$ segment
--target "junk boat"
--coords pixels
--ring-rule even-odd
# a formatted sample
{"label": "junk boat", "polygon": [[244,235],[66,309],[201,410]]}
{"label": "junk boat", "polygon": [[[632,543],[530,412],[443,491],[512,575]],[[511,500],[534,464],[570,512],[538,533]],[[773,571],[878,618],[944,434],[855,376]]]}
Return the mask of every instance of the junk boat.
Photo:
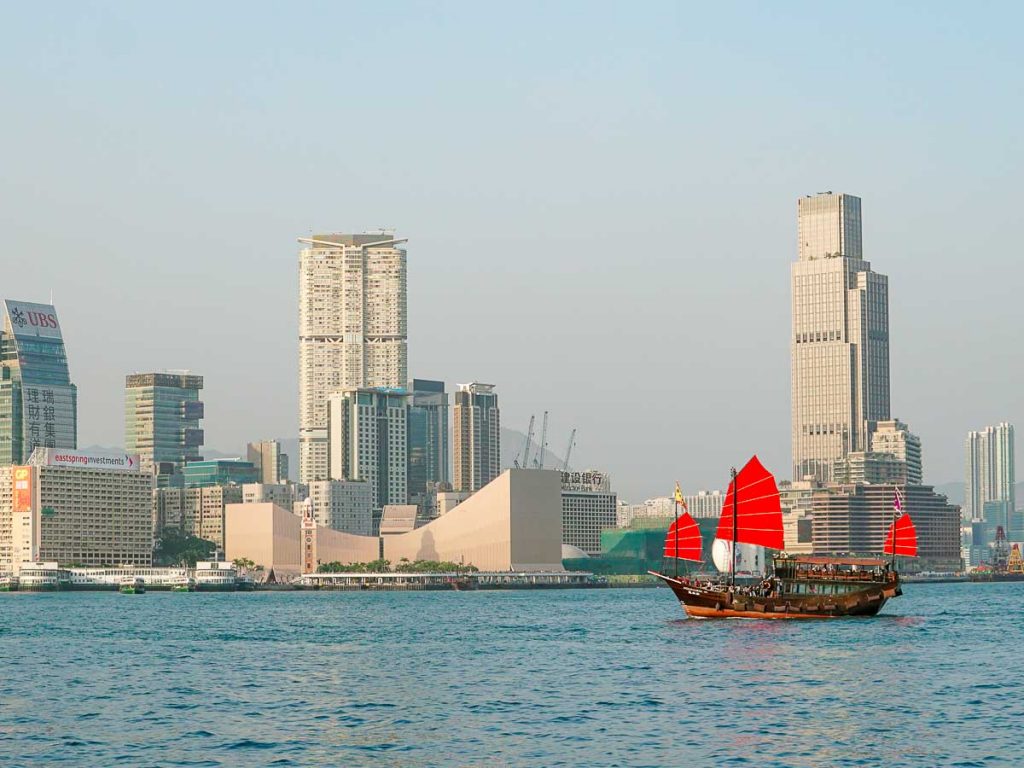
{"label": "junk boat", "polygon": [[773,573],[750,585],[736,584],[736,544],[751,544],[775,550],[784,550],[781,506],[775,477],[754,456],[738,473],[734,468],[715,537],[729,543],[731,562],[727,580],[716,582],[696,579],[678,574],[678,560],[702,562],[702,539],[697,525],[686,509],[677,484],[676,505],[685,507],[670,527],[665,541],[665,557],[675,560],[674,575],[650,571],[670,587],[690,618],[810,619],[876,615],[888,600],[902,594],[895,556],[917,556],[917,534],[910,516],[902,510],[902,496],[897,489],[894,507],[895,518],[888,531],[883,550],[892,560],[867,558],[778,555],[773,558]]}

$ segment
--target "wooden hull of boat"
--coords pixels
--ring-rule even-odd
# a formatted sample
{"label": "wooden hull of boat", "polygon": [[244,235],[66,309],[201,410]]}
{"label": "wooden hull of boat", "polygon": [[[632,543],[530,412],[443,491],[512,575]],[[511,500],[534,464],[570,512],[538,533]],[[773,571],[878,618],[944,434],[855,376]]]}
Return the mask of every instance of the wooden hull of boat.
{"label": "wooden hull of boat", "polygon": [[655,574],[671,588],[688,615],[695,618],[743,618],[768,620],[821,619],[876,615],[889,599],[902,594],[898,583],[864,585],[864,589],[841,595],[820,595],[769,597],[738,594],[695,586],[662,574]]}

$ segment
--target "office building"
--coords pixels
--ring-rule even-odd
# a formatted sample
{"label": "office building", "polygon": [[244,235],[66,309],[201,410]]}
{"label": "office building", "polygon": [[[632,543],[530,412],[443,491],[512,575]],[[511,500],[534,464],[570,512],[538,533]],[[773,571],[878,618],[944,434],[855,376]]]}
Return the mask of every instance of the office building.
{"label": "office building", "polygon": [[449,404],[444,382],[414,378],[409,387],[411,399],[408,416],[408,478],[410,499],[422,506],[428,493],[450,483],[449,464],[448,410]]}
{"label": "office building", "polygon": [[460,386],[456,393],[453,414],[454,456],[453,490],[474,492],[491,482],[500,473],[500,416],[495,385],[474,382]]}
{"label": "office building", "polygon": [[162,373],[139,373],[126,376],[125,391],[125,450],[139,455],[143,471],[156,475],[158,487],[173,484],[187,462],[201,461],[204,436],[201,421],[204,416],[204,403],[199,399],[204,377],[186,372],[166,372]]}
{"label": "office building", "polygon": [[870,440],[870,451],[875,454],[889,454],[906,465],[904,483],[919,485],[923,483],[923,472],[921,442],[919,437],[910,432],[908,426],[897,419],[878,421],[872,432]]}
{"label": "office building", "polygon": [[360,480],[370,485],[372,505],[379,518],[379,510],[386,504],[406,504],[408,499],[408,394],[402,389],[362,388],[333,394],[328,397],[329,475],[331,480]]}
{"label": "office building", "polygon": [[280,507],[291,510],[295,504],[306,500],[309,495],[309,490],[307,485],[299,483],[252,483],[242,485],[242,503],[273,503]]}
{"label": "office building", "polygon": [[601,533],[604,529],[616,527],[618,503],[616,494],[612,490],[609,476],[605,473],[592,470],[577,472],[560,472],[562,505],[562,543],[578,548],[590,556],[601,555]]}
{"label": "office building", "polygon": [[[818,554],[877,555],[881,553],[885,537],[894,517],[893,502],[896,486],[891,484],[865,485],[833,485],[813,491],[812,502],[814,552]],[[901,488],[904,494],[903,509],[911,515],[917,531],[918,543],[918,558],[908,558],[902,569],[917,571],[961,571],[960,511],[957,506],[949,504],[945,496],[935,493],[931,486],[909,485]]]}
{"label": "office building", "polygon": [[138,457],[122,453],[69,451],[63,449],[37,448],[26,464],[0,467],[0,559],[0,572],[18,572],[21,563],[45,561],[86,566],[151,565],[153,544],[151,491],[152,477],[140,471]]}
{"label": "office building", "polygon": [[[1015,486],[1015,460],[1014,427],[1006,422],[977,431],[972,431],[968,434],[965,445],[966,461],[964,520],[968,524],[975,519],[984,519],[985,505],[989,502],[1005,502],[1011,514],[1016,509]],[[1024,531],[1007,531],[1011,538],[1024,535]]]}
{"label": "office building", "polygon": [[77,448],[77,389],[71,382],[61,329],[53,306],[5,299],[2,303],[3,317],[0,326],[0,465],[24,464],[37,447],[73,449]]}
{"label": "office building", "polygon": [[888,285],[887,276],[874,272],[863,258],[860,199],[850,195],[825,193],[798,200],[798,260],[791,265],[792,291],[792,437],[793,479],[811,478],[829,482],[835,461],[852,452],[869,450],[874,423],[890,420]]}
{"label": "office building", "polygon": [[312,509],[314,519],[318,525],[338,531],[359,535],[370,536],[374,534],[374,502],[373,485],[369,482],[358,480],[328,480],[310,482],[308,499]]}
{"label": "office building", "polygon": [[785,551],[790,554],[810,554],[813,550],[813,494],[819,487],[815,481],[780,481],[779,486],[780,502],[783,518],[783,527]]}
{"label": "office building", "polygon": [[365,387],[404,387],[407,381],[407,322],[406,251],[398,246],[407,241],[386,233],[368,234],[328,234],[299,239],[305,246],[299,256],[300,437],[299,481],[328,480],[328,449],[327,398],[330,393]]}
{"label": "office building", "polygon": [[[674,498],[666,496],[649,499],[639,504],[620,503],[618,506],[616,526],[620,528],[628,528],[640,519],[674,518],[682,511],[682,507],[677,508]],[[683,498],[688,512],[694,519],[713,518],[717,519],[720,515],[726,494],[718,490],[712,491],[701,490],[693,494],[684,494]]]}
{"label": "office building", "polygon": [[257,472],[258,482],[266,484],[286,483],[288,479],[288,455],[282,452],[280,443],[275,440],[266,440],[247,444],[247,460],[255,466]]}
{"label": "office building", "polygon": [[895,455],[887,453],[851,452],[844,457],[836,460],[833,465],[832,482],[842,484],[898,484],[903,485],[908,482],[908,465]]}
{"label": "office building", "polygon": [[184,483],[185,488],[198,488],[219,485],[241,485],[258,482],[258,474],[254,465],[250,462],[236,458],[231,459],[214,459],[187,463],[183,469]]}

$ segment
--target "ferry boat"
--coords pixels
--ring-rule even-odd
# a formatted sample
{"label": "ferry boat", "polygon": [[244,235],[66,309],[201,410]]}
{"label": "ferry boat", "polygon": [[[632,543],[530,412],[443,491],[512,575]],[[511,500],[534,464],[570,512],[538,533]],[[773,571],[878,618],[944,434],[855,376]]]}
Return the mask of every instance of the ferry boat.
{"label": "ferry boat", "polygon": [[12,574],[8,573],[0,574],[0,592],[16,591],[18,587],[18,578]]}
{"label": "ferry boat", "polygon": [[158,567],[122,565],[111,567],[72,567],[68,569],[70,588],[76,590],[101,591],[105,590],[112,591],[118,590],[124,581],[135,578],[142,579],[144,587],[150,591],[174,589],[175,585],[189,582],[187,569],[180,567]]}
{"label": "ferry boat", "polygon": [[18,587],[20,591],[55,591],[69,586],[69,580],[66,570],[59,568],[58,562],[36,562],[34,563],[22,563],[18,579]]}
{"label": "ferry boat", "polygon": [[237,570],[232,563],[219,561],[201,561],[196,563],[195,576],[195,591],[235,591],[237,583]]}
{"label": "ferry boat", "polygon": [[146,592],[144,578],[136,576],[137,577],[127,577],[121,580],[118,590],[123,594],[143,594]]}
{"label": "ferry boat", "polygon": [[[902,510],[902,496],[897,489],[894,512],[899,514],[890,527],[882,551],[893,559],[791,556],[783,553],[773,558],[774,573],[751,585],[736,584],[736,544],[751,544],[775,550],[784,549],[781,507],[775,478],[755,456],[738,472],[734,469],[715,537],[728,542],[732,560],[727,581],[703,581],[678,575],[678,560],[702,562],[702,540],[697,524],[685,509],[670,526],[665,544],[665,556],[675,561],[675,575],[650,572],[670,587],[689,617],[701,618],[801,619],[875,615],[889,599],[903,594],[894,557],[917,555],[916,530],[909,515]],[[677,487],[676,500],[678,506],[682,497]]]}

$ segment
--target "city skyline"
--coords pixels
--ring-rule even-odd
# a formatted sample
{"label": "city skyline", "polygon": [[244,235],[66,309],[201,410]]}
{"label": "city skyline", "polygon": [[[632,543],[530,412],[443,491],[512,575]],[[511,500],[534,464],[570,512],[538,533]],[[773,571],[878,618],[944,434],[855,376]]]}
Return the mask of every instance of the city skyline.
{"label": "city skyline", "polygon": [[[483,19],[439,14],[429,40],[391,13],[331,10],[325,19],[302,9],[280,23],[253,9],[245,48],[224,10],[210,11],[209,40],[181,25],[152,24],[154,10],[123,14],[65,8],[59,32],[37,8],[20,8],[3,60],[23,76],[0,85],[7,101],[22,105],[0,129],[0,139],[15,147],[0,188],[10,218],[0,230],[3,252],[24,255],[8,296],[57,304],[79,398],[79,444],[119,445],[123,434],[123,376],[131,371],[189,368],[205,375],[207,447],[238,454],[250,440],[297,434],[295,236],[393,227],[410,238],[409,375],[447,381],[493,380],[502,392],[502,424],[524,432],[530,414],[550,410],[552,436],[577,428],[578,464],[609,468],[623,497],[636,500],[668,493],[677,478],[688,488],[724,488],[728,467],[753,449],[782,477],[789,463],[788,265],[796,251],[792,199],[827,189],[849,191],[865,200],[865,254],[891,279],[893,413],[911,426],[924,445],[927,483],[960,480],[964,434],[982,424],[1024,422],[1016,335],[1022,319],[1013,206],[1021,160],[1015,140],[1019,107],[998,95],[1013,89],[1021,58],[1002,16],[891,8],[882,30],[865,18],[837,20],[836,11],[694,9],[684,18],[667,6],[651,6],[648,18],[606,10],[585,19],[588,30],[619,42],[603,52],[584,47],[574,33],[579,14],[556,8],[541,30],[512,21],[500,34],[458,35]],[[360,122],[336,118],[351,111],[321,97],[341,86],[353,102],[403,104],[403,119]],[[337,46],[306,46],[302,31],[323,22],[348,30]],[[168,51],[157,30],[193,51],[186,67],[166,68],[149,55]],[[395,53],[378,68],[346,75],[379,44],[385,25]],[[877,50],[853,44],[841,63],[817,26],[839,29],[840,41],[876,40]],[[620,409],[624,394],[637,385],[671,407]],[[731,29],[727,46],[709,48],[692,30],[704,26]],[[110,46],[93,31],[97,14],[122,32]],[[536,63],[519,61],[520,44],[544,51]],[[293,115],[315,107],[321,120],[296,120]],[[159,91],[139,85],[146,76],[164,84]],[[778,44],[805,32],[802,47]]]}

